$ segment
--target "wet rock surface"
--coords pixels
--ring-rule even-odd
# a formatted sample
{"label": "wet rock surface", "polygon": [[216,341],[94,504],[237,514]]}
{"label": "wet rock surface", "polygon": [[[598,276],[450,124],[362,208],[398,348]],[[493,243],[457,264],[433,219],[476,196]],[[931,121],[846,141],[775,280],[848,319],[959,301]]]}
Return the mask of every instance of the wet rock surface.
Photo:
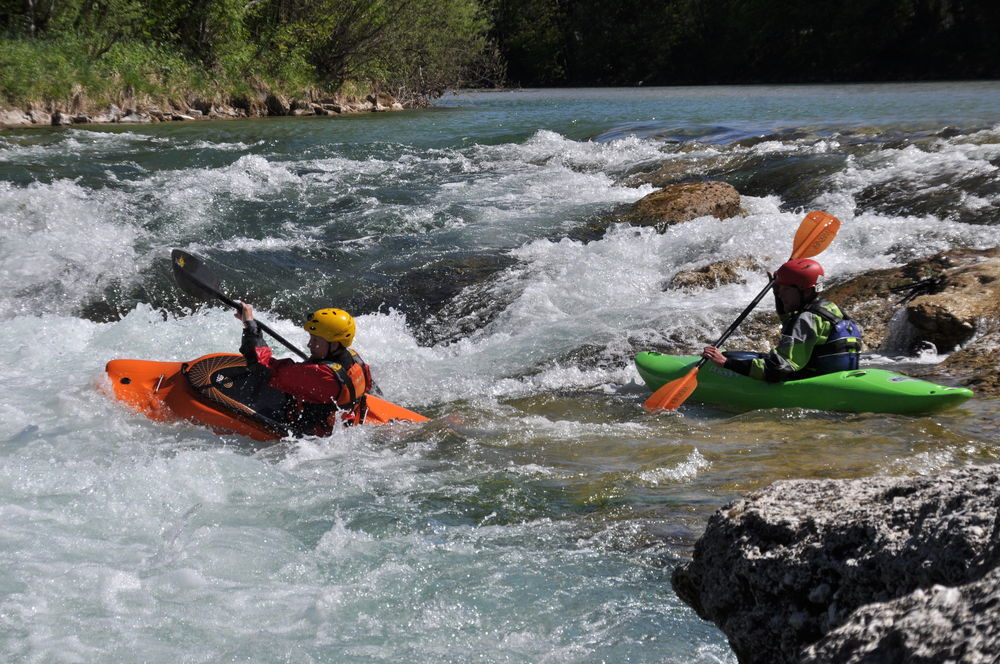
{"label": "wet rock surface", "polygon": [[680,565],[673,574],[674,590],[703,617],[724,630],[741,663],[926,661],[995,662],[1000,658],[1000,572],[1000,466],[985,466],[943,471],[932,477],[781,481],[723,507],[711,518],[690,562]]}
{"label": "wet rock surface", "polygon": [[740,194],[733,186],[723,182],[693,182],[669,185],[642,198],[620,216],[620,220],[636,225],[674,224],[705,216],[712,216],[722,219],[727,219],[741,214]]}
{"label": "wet rock surface", "polygon": [[766,269],[755,258],[747,256],[737,260],[718,261],[701,267],[677,272],[665,286],[664,290],[678,288],[684,289],[711,288],[733,283],[746,284],[745,272],[752,270],[762,272]]}
{"label": "wet rock surface", "polygon": [[872,347],[890,349],[889,323],[900,308],[905,312],[905,320],[912,328],[909,339],[895,339],[897,346],[909,342],[912,347],[897,350],[913,350],[912,345],[927,342],[933,343],[939,352],[949,352],[973,340],[976,334],[988,332],[1000,322],[1000,247],[985,250],[955,249],[910,262],[901,267],[871,272],[828,288],[825,294],[851,310],[853,316],[866,327],[866,343]]}
{"label": "wet rock surface", "polygon": [[962,385],[970,387],[982,395],[1000,395],[1000,382],[996,370],[1000,359],[1000,247],[985,250],[955,249],[912,261],[901,267],[871,272],[830,287],[822,295],[841,305],[863,328],[866,348],[885,354],[897,353],[912,354],[924,348],[951,353],[944,363],[927,369],[924,375],[941,378],[951,375]]}

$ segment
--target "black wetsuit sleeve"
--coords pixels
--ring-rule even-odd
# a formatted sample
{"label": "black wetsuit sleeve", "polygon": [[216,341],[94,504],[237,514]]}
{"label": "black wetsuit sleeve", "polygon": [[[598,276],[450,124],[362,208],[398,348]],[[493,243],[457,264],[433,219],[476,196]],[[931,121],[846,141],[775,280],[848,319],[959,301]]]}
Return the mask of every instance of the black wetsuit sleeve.
{"label": "black wetsuit sleeve", "polygon": [[749,377],[753,359],[740,359],[729,357],[728,356],[723,367],[724,368]]}
{"label": "black wetsuit sleeve", "polygon": [[246,360],[248,366],[259,364],[257,354],[255,348],[266,345],[262,334],[255,320],[245,322],[242,337],[241,344],[239,350]]}

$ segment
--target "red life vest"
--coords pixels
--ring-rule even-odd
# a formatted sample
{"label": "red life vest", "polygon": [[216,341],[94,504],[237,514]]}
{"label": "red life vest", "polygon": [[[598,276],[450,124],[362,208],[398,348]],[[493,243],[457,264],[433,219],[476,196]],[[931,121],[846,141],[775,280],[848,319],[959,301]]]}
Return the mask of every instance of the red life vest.
{"label": "red life vest", "polygon": [[303,433],[311,433],[315,435],[327,435],[332,431],[338,420],[344,425],[349,426],[363,423],[367,413],[366,396],[371,389],[372,384],[370,368],[354,350],[346,349],[349,354],[348,358],[351,362],[349,366],[333,360],[325,360],[317,364],[330,368],[341,386],[335,404],[322,404],[310,403],[295,397],[288,417],[297,423],[297,428]]}

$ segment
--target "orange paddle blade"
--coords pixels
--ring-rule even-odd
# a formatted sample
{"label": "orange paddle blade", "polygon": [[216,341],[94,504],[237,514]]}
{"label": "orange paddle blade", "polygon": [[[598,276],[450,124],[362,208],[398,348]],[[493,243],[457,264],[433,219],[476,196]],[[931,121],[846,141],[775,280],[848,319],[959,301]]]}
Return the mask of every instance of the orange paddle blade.
{"label": "orange paddle blade", "polygon": [[793,249],[790,260],[813,257],[824,251],[831,243],[839,230],[841,223],[839,219],[825,212],[819,211],[814,211],[807,214],[800,224],[793,241]]}
{"label": "orange paddle blade", "polygon": [[675,410],[686,400],[697,387],[697,374],[699,367],[695,366],[683,377],[667,383],[654,392],[644,403],[646,410],[650,412],[663,409]]}

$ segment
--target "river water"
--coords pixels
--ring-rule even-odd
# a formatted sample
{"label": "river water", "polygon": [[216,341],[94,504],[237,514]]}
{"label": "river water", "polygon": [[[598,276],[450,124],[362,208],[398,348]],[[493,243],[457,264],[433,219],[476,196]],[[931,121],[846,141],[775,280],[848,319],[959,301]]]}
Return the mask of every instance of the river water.
{"label": "river water", "polygon": [[[0,394],[0,654],[6,662],[734,662],[723,635],[676,599],[668,580],[714,510],[732,498],[778,479],[914,474],[997,460],[997,400],[975,399],[959,410],[921,417],[778,410],[735,414],[690,404],[675,413],[645,415],[640,404],[648,394],[629,359],[639,350],[691,351],[716,337],[766,282],[761,274],[707,293],[663,289],[676,271],[752,254],[771,267],[784,261],[804,211],[824,208],[845,223],[821,259],[833,280],[955,247],[996,247],[1000,198],[1000,83],[953,84],[561,90],[472,93],[448,96],[431,110],[342,117],[11,130],[0,133]],[[319,306],[341,306],[358,315],[358,347],[388,398],[433,417],[425,425],[351,429],[262,449],[237,436],[220,438],[195,425],[151,423],[107,398],[102,367],[116,357],[180,361],[237,347],[241,329],[229,311],[192,302],[172,284],[168,254],[174,246],[206,257],[230,295],[255,303],[260,317],[302,348],[301,315]],[[632,179],[665,163],[683,178],[728,180],[742,192],[747,216],[723,222],[706,217],[659,232],[608,223],[615,211],[654,190]],[[916,358],[888,351],[864,361],[899,368],[942,360],[932,350]]]}

